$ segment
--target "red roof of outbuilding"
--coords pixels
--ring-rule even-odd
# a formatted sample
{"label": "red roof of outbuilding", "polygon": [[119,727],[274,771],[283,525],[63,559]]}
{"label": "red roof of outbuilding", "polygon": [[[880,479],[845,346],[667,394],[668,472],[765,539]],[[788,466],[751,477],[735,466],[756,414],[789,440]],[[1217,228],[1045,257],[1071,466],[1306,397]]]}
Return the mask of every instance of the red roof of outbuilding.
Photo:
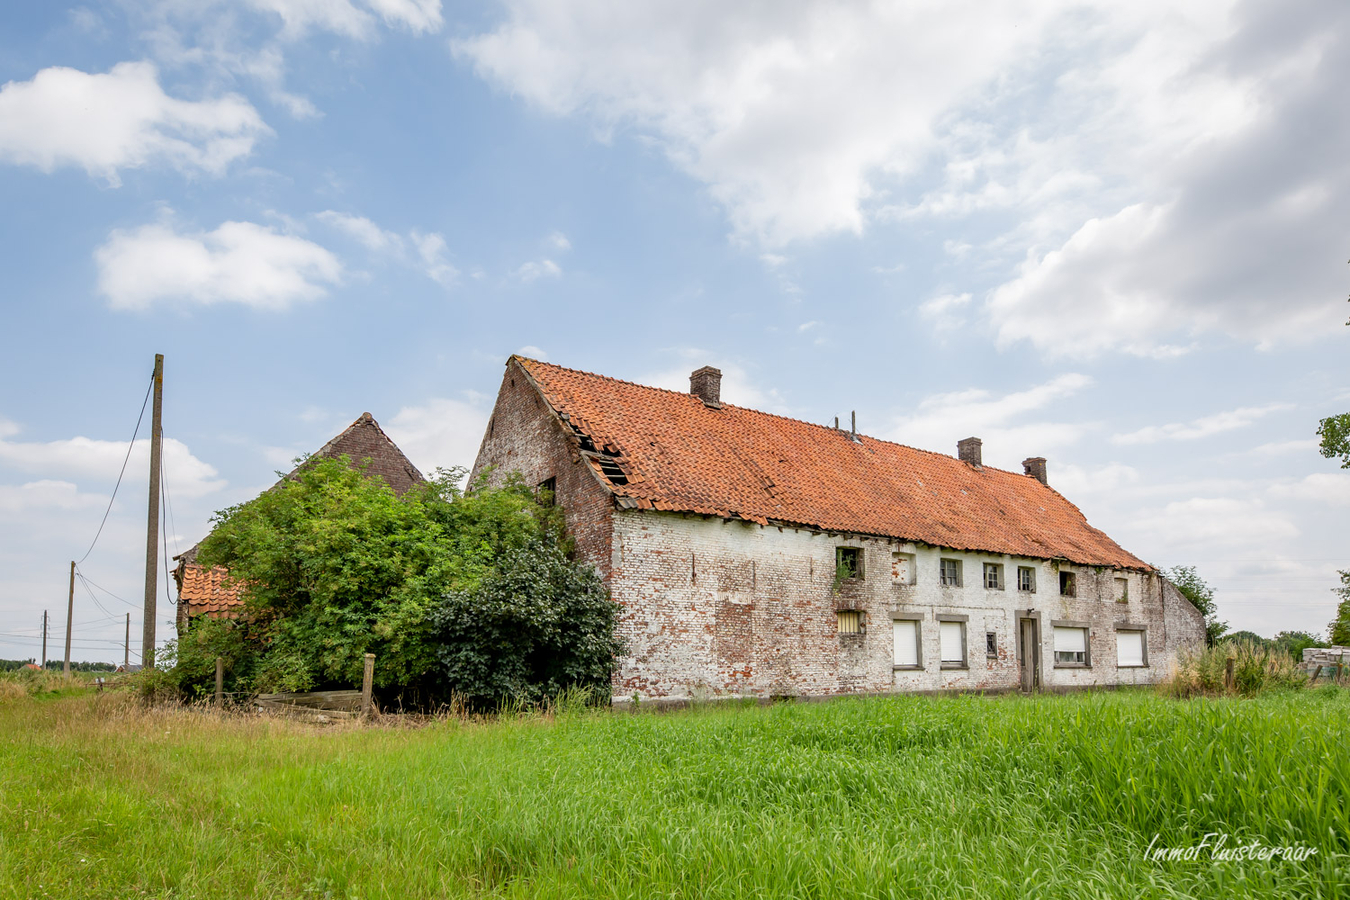
{"label": "red roof of outbuilding", "polygon": [[624,505],[808,526],[824,530],[881,536],[951,548],[1050,559],[1061,558],[1079,564],[1152,570],[1088,522],[1076,506],[1032,476],[968,464],[955,458],[861,435],[855,441],[848,432],[727,404],[711,409],[694,395],[640,385],[513,356],[585,447],[587,438],[596,450],[587,459]]}

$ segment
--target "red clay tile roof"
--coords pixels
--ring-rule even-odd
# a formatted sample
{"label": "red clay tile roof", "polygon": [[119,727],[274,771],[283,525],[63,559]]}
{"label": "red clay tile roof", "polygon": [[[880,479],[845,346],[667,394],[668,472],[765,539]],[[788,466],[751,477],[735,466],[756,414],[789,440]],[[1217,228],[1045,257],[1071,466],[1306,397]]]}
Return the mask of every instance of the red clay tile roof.
{"label": "red clay tile roof", "polygon": [[[413,486],[425,481],[424,477],[380,427],[369,412],[365,412],[347,428],[317,451],[311,458],[334,458],[347,455],[353,466],[365,466],[366,474],[380,477],[400,496]],[[184,606],[188,617],[201,614],[230,615],[230,610],[243,605],[239,586],[227,587],[224,581],[228,571],[220,565],[209,570],[196,563],[198,544],[176,557],[180,564],[175,574],[179,589],[179,603]],[[299,467],[280,480],[278,485],[295,474]]]}
{"label": "red clay tile roof", "polygon": [[185,563],[181,569],[181,584],[179,590],[179,602],[186,607],[186,616],[191,617],[204,614],[219,617],[228,617],[234,614],[243,603],[238,585],[227,584],[228,570],[222,566],[216,566],[209,569],[194,563]]}
{"label": "red clay tile roof", "polygon": [[610,485],[621,505],[808,526],[824,530],[888,537],[954,549],[992,552],[1094,565],[1153,570],[1087,522],[1077,507],[1033,477],[988,467],[976,468],[953,457],[859,435],[856,443],[847,432],[727,404],[712,410],[694,395],[640,385],[513,356],[586,448],[588,438],[597,453],[586,453],[602,482]]}

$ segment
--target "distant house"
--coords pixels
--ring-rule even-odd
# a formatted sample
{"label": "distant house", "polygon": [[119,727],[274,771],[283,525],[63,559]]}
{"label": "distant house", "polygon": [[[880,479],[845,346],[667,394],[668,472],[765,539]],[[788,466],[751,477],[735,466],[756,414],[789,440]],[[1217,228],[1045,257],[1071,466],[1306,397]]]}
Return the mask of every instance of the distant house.
{"label": "distant house", "polygon": [[596,566],[622,608],[619,630],[627,645],[611,686],[616,701],[723,696],[819,695],[949,689],[1050,689],[1154,682],[1163,676],[1181,648],[1204,640],[1203,616],[1152,566],[1119,546],[1049,484],[1045,458],[1028,458],[1021,474],[984,466],[978,438],[961,440],[956,458],[721,402],[719,371],[707,366],[692,373],[689,394],[648,387],[516,356],[510,359],[471,477],[519,472],[561,504],[580,555]]}
{"label": "distant house", "polygon": [[[382,478],[396,494],[401,495],[414,485],[424,482],[425,478],[380,427],[369,412],[365,412],[350,426],[318,450],[311,458],[336,458],[346,455],[355,467],[365,466],[367,476]],[[174,558],[177,562],[174,578],[178,588],[177,622],[180,628],[191,618],[199,615],[231,616],[243,603],[238,586],[228,584],[228,570],[221,566],[208,568],[196,563],[200,543]],[[277,484],[296,474],[294,469]]]}

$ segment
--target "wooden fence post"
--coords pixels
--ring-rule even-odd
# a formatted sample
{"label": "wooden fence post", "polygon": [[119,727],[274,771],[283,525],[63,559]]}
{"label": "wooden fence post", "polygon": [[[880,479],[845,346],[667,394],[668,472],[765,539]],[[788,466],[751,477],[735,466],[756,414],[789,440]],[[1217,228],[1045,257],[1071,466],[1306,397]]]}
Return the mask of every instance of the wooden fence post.
{"label": "wooden fence post", "polygon": [[223,684],[224,666],[222,657],[217,657],[215,663],[215,704],[219,709],[223,704]]}
{"label": "wooden fence post", "polygon": [[1226,660],[1225,667],[1225,687],[1227,691],[1231,691],[1235,690],[1235,660],[1231,657]]}
{"label": "wooden fence post", "polygon": [[361,706],[362,716],[367,718],[371,715],[372,703],[373,676],[375,655],[367,652],[364,656],[364,666],[362,688]]}

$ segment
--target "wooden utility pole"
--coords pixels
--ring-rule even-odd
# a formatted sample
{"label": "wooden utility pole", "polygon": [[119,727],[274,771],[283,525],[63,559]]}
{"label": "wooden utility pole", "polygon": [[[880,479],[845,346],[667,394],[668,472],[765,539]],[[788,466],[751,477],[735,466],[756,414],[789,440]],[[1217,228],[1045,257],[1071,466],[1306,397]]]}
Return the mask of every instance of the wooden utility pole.
{"label": "wooden utility pole", "polygon": [[223,685],[224,665],[222,657],[217,657],[215,663],[215,706],[219,709],[223,704]]}
{"label": "wooden utility pole", "polygon": [[369,718],[372,711],[373,672],[374,668],[375,655],[367,652],[364,656],[364,662],[361,701],[361,712],[363,717]]}
{"label": "wooden utility pole", "polygon": [[155,636],[155,627],[157,615],[157,582],[159,537],[158,530],[160,510],[160,481],[162,422],[163,354],[156,354],[153,378],[153,398],[151,436],[149,491],[144,604],[142,664],[144,668],[154,668]]}
{"label": "wooden utility pole", "polygon": [[44,610],[43,616],[42,633],[42,651],[41,666],[44,670],[47,657],[47,647],[48,625],[49,618],[47,610]]}
{"label": "wooden utility pole", "polygon": [[124,647],[124,671],[129,671],[129,647],[130,625],[130,614],[126,613],[126,631]]}
{"label": "wooden utility pole", "polygon": [[73,601],[76,562],[71,561],[70,568],[67,625],[66,634],[63,673],[70,674],[71,641],[72,631]]}

